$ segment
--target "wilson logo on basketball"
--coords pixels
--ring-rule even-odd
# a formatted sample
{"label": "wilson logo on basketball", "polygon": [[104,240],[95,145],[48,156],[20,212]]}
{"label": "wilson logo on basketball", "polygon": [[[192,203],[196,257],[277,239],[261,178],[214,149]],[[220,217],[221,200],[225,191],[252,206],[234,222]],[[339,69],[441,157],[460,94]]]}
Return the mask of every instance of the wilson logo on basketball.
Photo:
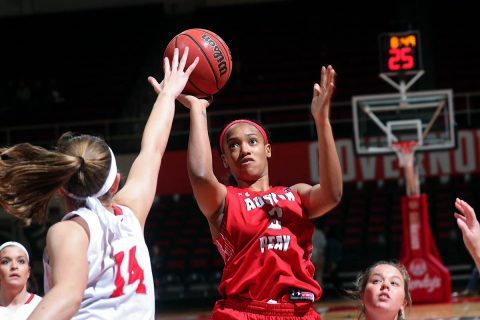
{"label": "wilson logo on basketball", "polygon": [[217,62],[217,67],[221,76],[223,76],[226,72],[227,74],[227,66],[224,55],[223,54],[220,49],[216,44],[214,40],[211,39],[208,35],[204,34],[202,34],[202,38],[207,44],[213,48],[213,56],[214,58]]}
{"label": "wilson logo on basketball", "polygon": [[228,81],[230,77],[232,69],[232,58],[228,47],[221,37],[209,30],[197,28],[185,30],[175,36],[168,44],[164,52],[163,57],[172,61],[176,47],[179,51],[179,55],[182,55],[184,48],[189,47],[189,53],[187,61],[187,65],[193,62],[197,56],[199,59],[198,63],[190,75],[187,83],[183,91],[184,94],[193,95],[199,98],[205,98],[217,94],[225,85]]}

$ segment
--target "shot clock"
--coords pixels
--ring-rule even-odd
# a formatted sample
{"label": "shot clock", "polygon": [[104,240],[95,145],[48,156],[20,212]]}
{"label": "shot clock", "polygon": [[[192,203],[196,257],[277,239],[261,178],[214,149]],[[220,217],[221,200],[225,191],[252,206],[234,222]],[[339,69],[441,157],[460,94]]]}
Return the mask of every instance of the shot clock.
{"label": "shot clock", "polygon": [[380,60],[380,73],[387,73],[392,74],[418,71],[423,69],[422,65],[420,39],[420,35],[418,31],[406,31],[408,32],[388,33],[379,34]]}

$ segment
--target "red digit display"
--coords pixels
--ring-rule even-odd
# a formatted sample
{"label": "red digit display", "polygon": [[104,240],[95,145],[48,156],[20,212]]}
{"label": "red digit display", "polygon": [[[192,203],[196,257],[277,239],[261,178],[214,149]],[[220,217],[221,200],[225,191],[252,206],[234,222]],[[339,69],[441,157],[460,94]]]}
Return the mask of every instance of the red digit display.
{"label": "red digit display", "polygon": [[401,48],[397,48],[391,49],[389,51],[390,56],[388,60],[388,71],[411,70],[414,66],[414,58],[412,55],[412,48],[408,47]]}
{"label": "red digit display", "polygon": [[414,31],[410,32],[381,34],[379,38],[380,50],[380,72],[385,73],[395,73],[420,70],[422,69],[420,52],[419,33]]}

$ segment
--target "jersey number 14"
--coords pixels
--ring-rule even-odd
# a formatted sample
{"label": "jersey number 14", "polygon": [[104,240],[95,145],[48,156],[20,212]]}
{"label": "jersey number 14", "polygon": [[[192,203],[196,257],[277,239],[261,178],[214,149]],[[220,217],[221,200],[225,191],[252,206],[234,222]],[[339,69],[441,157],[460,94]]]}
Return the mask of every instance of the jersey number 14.
{"label": "jersey number 14", "polygon": [[[137,279],[139,282],[135,292],[141,294],[146,294],[146,288],[144,282],[144,272],[138,263],[136,257],[136,246],[134,246],[129,250],[128,265],[128,285],[133,284]],[[122,251],[114,255],[117,269],[115,276],[115,286],[116,288],[110,297],[116,297],[120,296],[124,294],[123,289],[125,285],[125,280],[121,273],[121,266],[125,256],[125,252]]]}

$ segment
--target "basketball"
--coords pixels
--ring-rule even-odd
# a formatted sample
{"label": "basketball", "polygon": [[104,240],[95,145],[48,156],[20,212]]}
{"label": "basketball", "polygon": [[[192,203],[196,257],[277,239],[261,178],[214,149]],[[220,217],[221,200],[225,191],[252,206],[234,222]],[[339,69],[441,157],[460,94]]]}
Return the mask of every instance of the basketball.
{"label": "basketball", "polygon": [[183,93],[193,95],[199,97],[204,97],[213,95],[223,88],[229,79],[232,69],[232,60],[230,51],[223,39],[213,32],[205,29],[194,28],[186,30],[178,34],[170,41],[165,50],[164,57],[168,57],[171,61],[176,46],[179,50],[179,56],[182,56],[184,48],[188,46],[189,50],[187,66],[191,64],[198,55],[199,61],[196,67],[190,76]]}

